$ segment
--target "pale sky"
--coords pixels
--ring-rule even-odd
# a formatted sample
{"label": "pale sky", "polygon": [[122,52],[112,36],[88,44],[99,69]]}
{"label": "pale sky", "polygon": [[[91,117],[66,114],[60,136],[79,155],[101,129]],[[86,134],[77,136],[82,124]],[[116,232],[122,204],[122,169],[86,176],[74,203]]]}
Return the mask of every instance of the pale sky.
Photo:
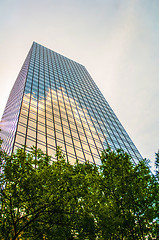
{"label": "pale sky", "polygon": [[33,41],[37,42],[63,55],[84,65],[87,69],[133,141],[143,157],[150,159],[153,164],[155,157],[155,153],[159,148],[159,112],[158,108],[159,98],[159,0],[44,0],[0,0],[0,107],[0,118],[2,116],[9,94]]}

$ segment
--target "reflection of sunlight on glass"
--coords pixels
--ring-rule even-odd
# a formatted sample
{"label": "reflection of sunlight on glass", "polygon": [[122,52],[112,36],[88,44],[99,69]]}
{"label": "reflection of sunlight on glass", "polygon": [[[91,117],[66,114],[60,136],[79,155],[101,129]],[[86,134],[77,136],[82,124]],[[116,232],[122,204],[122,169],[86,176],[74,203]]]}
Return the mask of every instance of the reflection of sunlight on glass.
{"label": "reflection of sunlight on glass", "polygon": [[[29,117],[28,128],[28,136],[27,143],[28,147],[35,144],[37,138],[37,147],[41,148],[45,153],[46,149],[46,140],[47,142],[48,154],[54,157],[56,145],[61,146],[64,153],[68,155],[68,158],[71,163],[75,162],[77,157],[80,161],[84,161],[84,155],[87,161],[93,162],[92,155],[96,163],[100,163],[99,155],[96,147],[101,149],[101,145],[99,139],[96,141],[97,137],[98,137],[94,126],[92,120],[95,123],[94,119],[90,117],[87,111],[83,106],[81,107],[77,100],[73,99],[70,95],[67,95],[64,88],[57,90],[51,89],[49,88],[45,94],[46,98],[40,97],[38,100],[34,92],[31,97]],[[30,92],[24,95],[22,108],[21,111],[27,118],[30,98]],[[104,140],[103,135],[101,138],[103,142]],[[56,144],[54,143],[56,138]],[[36,135],[36,130],[37,131],[37,137]]]}
{"label": "reflection of sunlight on glass", "polygon": [[74,115],[76,119],[80,120],[79,114],[77,110],[78,109],[74,109]]}

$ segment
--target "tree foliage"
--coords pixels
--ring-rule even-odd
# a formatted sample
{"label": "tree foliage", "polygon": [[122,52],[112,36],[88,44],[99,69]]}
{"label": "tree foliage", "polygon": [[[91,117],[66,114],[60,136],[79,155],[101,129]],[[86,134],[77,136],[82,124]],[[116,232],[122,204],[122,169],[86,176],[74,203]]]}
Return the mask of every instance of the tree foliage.
{"label": "tree foliage", "polygon": [[92,240],[99,239],[157,239],[159,229],[158,208],[159,195],[158,190],[158,179],[153,176],[150,171],[145,160],[141,161],[138,165],[133,165],[129,156],[122,151],[113,152],[109,149],[104,151],[101,156],[101,166],[97,166],[88,162],[81,164],[77,162],[73,165],[66,162],[60,147],[58,147],[56,155],[57,161],[51,162],[50,158],[39,149],[37,150],[33,147],[29,154],[23,147],[11,156],[9,156],[0,150],[2,177],[1,175],[0,210],[0,239],[34,239],[55,239],[59,240],[68,239],[88,239]]}

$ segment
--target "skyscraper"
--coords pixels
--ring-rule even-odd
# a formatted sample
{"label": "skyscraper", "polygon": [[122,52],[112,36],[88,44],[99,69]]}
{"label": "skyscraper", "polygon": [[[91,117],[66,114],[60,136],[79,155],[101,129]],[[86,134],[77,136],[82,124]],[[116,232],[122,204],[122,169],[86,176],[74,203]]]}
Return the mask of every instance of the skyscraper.
{"label": "skyscraper", "polygon": [[121,148],[132,156],[133,160],[137,161],[142,158],[139,152],[126,132],[93,80],[84,66],[38,44],[34,42],[29,52],[10,94],[4,112],[1,122],[1,137],[3,141],[2,147],[9,155],[17,148],[25,145],[29,148],[34,145],[55,158],[56,147],[61,146],[68,160],[72,163],[77,159],[82,162],[86,160],[100,164],[100,157],[101,151],[109,146],[114,150]]}

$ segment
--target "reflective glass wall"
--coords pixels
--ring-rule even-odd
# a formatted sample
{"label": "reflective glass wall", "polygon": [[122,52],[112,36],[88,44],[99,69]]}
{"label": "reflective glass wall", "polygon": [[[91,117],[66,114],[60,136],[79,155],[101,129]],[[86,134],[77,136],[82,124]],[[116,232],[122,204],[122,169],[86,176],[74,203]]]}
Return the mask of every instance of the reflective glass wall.
{"label": "reflective glass wall", "polygon": [[3,141],[2,145],[2,149],[6,151],[9,154],[11,154],[13,150],[13,147],[16,133],[19,116],[22,101],[26,79],[27,74],[31,55],[32,49],[33,48],[31,48],[23,65],[20,72],[19,73],[14,85],[10,93],[4,112],[0,123],[0,127],[1,131],[0,133],[0,137]]}
{"label": "reflective glass wall", "polygon": [[100,155],[101,151],[109,146],[114,150],[121,148],[130,154],[135,161],[142,158],[140,154],[107,102],[89,74],[84,66],[69,59],[36,43],[33,43],[25,84],[23,84],[24,89],[23,100],[22,98],[14,142],[14,149],[24,144],[29,148],[34,145],[50,155],[55,159],[55,151],[57,146],[61,146],[68,160],[72,163],[77,159],[82,162],[86,160],[100,164]]}

